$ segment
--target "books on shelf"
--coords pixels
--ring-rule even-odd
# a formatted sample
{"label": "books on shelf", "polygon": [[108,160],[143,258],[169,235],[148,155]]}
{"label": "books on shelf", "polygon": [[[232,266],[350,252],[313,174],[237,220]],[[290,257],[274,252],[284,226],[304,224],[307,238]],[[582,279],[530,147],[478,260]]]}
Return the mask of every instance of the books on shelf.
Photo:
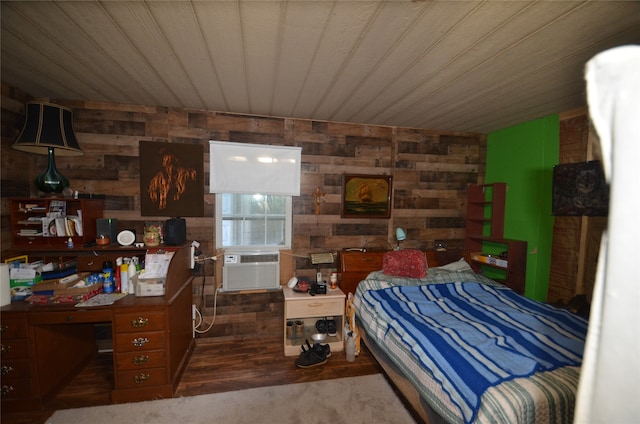
{"label": "books on shelf", "polygon": [[42,234],[46,237],[58,237],[79,236],[83,236],[82,221],[80,215],[71,215],[64,217],[47,217],[41,218],[42,222]]}
{"label": "books on shelf", "polygon": [[494,255],[478,252],[473,252],[475,253],[471,253],[471,259],[479,262],[506,268],[508,265],[508,260],[498,257]]}

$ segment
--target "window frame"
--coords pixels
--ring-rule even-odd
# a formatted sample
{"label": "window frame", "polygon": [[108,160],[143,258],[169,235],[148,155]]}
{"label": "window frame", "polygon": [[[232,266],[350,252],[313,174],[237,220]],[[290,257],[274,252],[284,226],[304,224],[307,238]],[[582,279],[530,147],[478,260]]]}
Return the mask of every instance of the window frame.
{"label": "window frame", "polygon": [[292,246],[293,208],[292,196],[288,195],[276,195],[285,197],[285,223],[284,234],[285,244],[281,245],[244,245],[222,246],[222,225],[224,216],[222,210],[222,198],[223,194],[229,194],[239,196],[253,196],[256,194],[238,193],[215,193],[215,241],[216,249],[225,249],[241,251],[256,251],[290,250]]}

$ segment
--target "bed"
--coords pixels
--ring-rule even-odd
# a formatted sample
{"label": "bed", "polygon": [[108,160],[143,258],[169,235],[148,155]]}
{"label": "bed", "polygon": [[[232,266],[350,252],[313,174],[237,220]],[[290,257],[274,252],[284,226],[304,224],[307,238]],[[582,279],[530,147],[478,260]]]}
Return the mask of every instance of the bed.
{"label": "bed", "polygon": [[429,267],[425,277],[417,278],[374,271],[358,284],[356,292],[350,301],[355,331],[424,422],[435,423],[572,423],[575,399],[588,322],[571,312],[525,298],[514,291],[473,271],[463,259],[443,267]]}

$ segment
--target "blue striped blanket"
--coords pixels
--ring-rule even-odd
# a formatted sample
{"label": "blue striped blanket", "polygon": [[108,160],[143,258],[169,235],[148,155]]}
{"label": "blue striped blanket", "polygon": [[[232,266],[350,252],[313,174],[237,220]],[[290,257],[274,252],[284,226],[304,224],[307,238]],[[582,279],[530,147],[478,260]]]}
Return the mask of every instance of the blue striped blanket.
{"label": "blue striped blanket", "polygon": [[584,319],[542,303],[525,298],[508,289],[475,283],[448,283],[417,286],[397,286],[364,292],[362,300],[388,323],[386,331],[395,331],[424,367],[428,368],[461,411],[465,422],[472,422],[477,414],[482,394],[490,387],[515,378],[530,376],[539,371],[548,371],[565,366],[580,366],[588,324]]}

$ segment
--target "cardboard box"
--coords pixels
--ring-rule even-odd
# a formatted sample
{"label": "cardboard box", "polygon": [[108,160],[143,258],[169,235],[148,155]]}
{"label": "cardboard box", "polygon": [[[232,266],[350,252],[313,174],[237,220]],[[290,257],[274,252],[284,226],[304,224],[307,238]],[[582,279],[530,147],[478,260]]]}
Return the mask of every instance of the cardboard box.
{"label": "cardboard box", "polygon": [[86,272],[82,273],[74,274],[64,277],[55,279],[43,280],[32,287],[32,291],[35,292],[51,291],[69,288],[88,276],[91,273]]}
{"label": "cardboard box", "polygon": [[103,281],[97,281],[89,284],[87,281],[92,273],[82,273],[71,277],[66,277],[54,280],[47,280],[32,287],[33,293],[26,300],[31,303],[42,304],[60,303],[67,304],[74,304],[88,299],[103,291]]}

